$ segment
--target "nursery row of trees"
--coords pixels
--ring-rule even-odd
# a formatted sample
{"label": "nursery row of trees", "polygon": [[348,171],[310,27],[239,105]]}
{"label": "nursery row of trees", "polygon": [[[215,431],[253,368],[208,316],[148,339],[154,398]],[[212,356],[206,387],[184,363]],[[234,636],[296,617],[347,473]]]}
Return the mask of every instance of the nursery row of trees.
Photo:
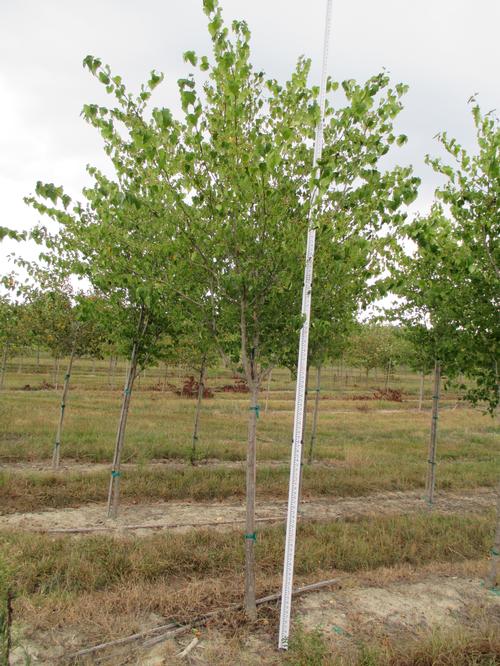
{"label": "nursery row of trees", "polygon": [[[249,387],[245,602],[248,615],[255,615],[255,580],[254,573],[256,437],[262,387],[275,365],[295,369],[299,330],[304,248],[309,216],[318,226],[309,363],[318,369],[345,349],[349,338],[353,362],[367,370],[396,363],[398,356],[376,328],[354,329],[361,310],[390,291],[401,298],[390,316],[403,327],[412,346],[412,365],[422,371],[444,367],[449,378],[465,375],[470,381],[467,398],[485,403],[493,411],[498,401],[497,348],[499,186],[499,121],[472,106],[478,135],[478,155],[470,156],[453,140],[442,134],[441,141],[453,164],[428,159],[431,166],[447,178],[429,215],[408,221],[405,207],[416,199],[419,181],[408,166],[385,169],[383,158],[408,140],[393,129],[407,86],[391,84],[387,73],[377,74],[364,83],[329,81],[324,130],[324,148],[317,175],[311,176],[313,142],[319,115],[317,87],[308,84],[309,61],[301,57],[288,80],[281,83],[254,69],[250,61],[250,33],[245,21],[226,26],[217,0],[203,0],[213,49],[210,57],[184,53],[191,72],[178,82],[182,113],[178,118],[166,107],[148,107],[153,93],[164,77],[154,70],[137,95],[127,90],[121,77],[92,55],[83,63],[104,87],[111,100],[107,107],[88,103],[82,112],[86,121],[100,133],[110,164],[109,174],[89,165],[90,185],[83,191],[83,201],[73,201],[60,186],[39,182],[27,203],[55,225],[38,224],[30,236],[43,247],[40,257],[43,272],[60,281],[82,280],[91,287],[91,296],[75,299],[72,354],[78,353],[79,340],[100,339],[129,360],[110,482],[109,513],[116,516],[127,416],[136,377],[146,366],[154,364],[183,337],[199,355],[201,368],[214,353]],[[313,211],[309,211],[311,187],[318,188]]]}

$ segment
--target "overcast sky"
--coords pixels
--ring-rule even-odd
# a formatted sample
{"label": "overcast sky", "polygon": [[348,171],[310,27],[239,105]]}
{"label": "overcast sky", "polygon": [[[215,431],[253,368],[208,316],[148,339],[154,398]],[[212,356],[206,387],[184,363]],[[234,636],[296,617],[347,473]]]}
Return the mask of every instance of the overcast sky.
{"label": "overcast sky", "polygon": [[[85,164],[105,165],[98,134],[80,118],[81,107],[88,102],[104,102],[102,87],[80,65],[86,54],[97,55],[136,89],[153,68],[165,72],[166,80],[155,92],[154,104],[178,108],[176,81],[190,70],[181,57],[185,50],[194,49],[201,55],[210,51],[202,0],[0,0],[0,171],[1,225],[28,230],[39,217],[23,203],[22,197],[33,192],[37,180],[61,184],[74,197],[86,182]],[[394,82],[402,81],[411,85],[397,129],[409,135],[409,143],[399,151],[398,163],[412,164],[424,182],[415,209],[427,210],[438,180],[424,162],[425,153],[440,153],[434,134],[445,129],[468,147],[474,146],[474,133],[467,99],[475,92],[484,111],[500,107],[499,56],[500,0],[333,0],[333,20],[329,71],[336,80],[351,78],[362,80],[387,67]],[[318,83],[326,0],[222,0],[225,19],[246,18],[252,32],[252,58],[256,67],[281,80],[288,76],[300,53],[313,59],[312,79]],[[15,242],[5,241],[0,246],[1,273],[6,270],[4,259],[9,251],[21,249]]]}

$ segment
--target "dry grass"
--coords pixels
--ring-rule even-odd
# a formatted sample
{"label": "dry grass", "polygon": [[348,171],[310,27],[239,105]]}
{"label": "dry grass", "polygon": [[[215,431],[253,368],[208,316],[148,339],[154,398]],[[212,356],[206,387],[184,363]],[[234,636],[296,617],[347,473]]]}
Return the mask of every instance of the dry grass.
{"label": "dry grass", "polygon": [[476,626],[447,630],[436,629],[411,635],[406,634],[398,639],[388,639],[383,637],[364,639],[360,636],[357,641],[358,645],[346,647],[345,643],[339,648],[332,639],[325,638],[320,632],[297,632],[291,643],[290,651],[284,661],[287,666],[494,666],[500,663],[500,635],[496,621],[485,619]]}
{"label": "dry grass", "polygon": [[[121,487],[123,502],[142,503],[173,500],[218,501],[231,498],[242,499],[245,494],[245,474],[243,468],[225,468],[221,467],[193,467],[177,468],[140,466],[123,472]],[[32,472],[21,473],[0,471],[0,513],[35,511],[52,508],[74,507],[93,502],[106,501],[109,481],[109,472]],[[365,465],[305,466],[303,476],[303,498],[340,497],[345,496],[360,497],[384,491],[404,491],[424,488],[426,466],[424,461],[411,465],[389,466],[367,461]],[[439,465],[437,490],[455,490],[494,486],[498,477],[498,466],[482,461],[459,465]],[[257,494],[260,499],[283,499],[287,498],[289,473],[288,466],[268,466],[264,463],[259,466],[257,473]]]}
{"label": "dry grass", "polygon": [[[77,599],[80,595],[121,591],[128,600],[131,580],[135,585],[168,584],[170,591],[183,587],[188,582],[220,577],[235,581],[243,570],[243,541],[239,532],[219,533],[197,530],[184,534],[164,534],[141,538],[114,539],[103,536],[84,537],[76,541],[66,537],[55,539],[47,536],[4,532],[2,536],[2,550],[15,570],[13,585],[18,595],[36,605]],[[341,572],[360,572],[404,563],[416,567],[431,562],[459,562],[486,556],[491,539],[493,516],[417,515],[386,518],[376,517],[343,523],[321,522],[300,526],[296,557],[296,571],[299,576],[310,576],[320,571]],[[279,573],[282,565],[283,549],[283,531],[281,527],[269,527],[260,531],[257,547],[258,570],[261,580]],[[170,607],[171,614],[192,614],[202,609],[198,603],[194,605],[183,598],[178,608]],[[239,587],[232,589],[229,584],[223,591],[227,602],[239,596]],[[146,597],[143,606],[165,615],[165,607],[150,607],[158,602]]]}

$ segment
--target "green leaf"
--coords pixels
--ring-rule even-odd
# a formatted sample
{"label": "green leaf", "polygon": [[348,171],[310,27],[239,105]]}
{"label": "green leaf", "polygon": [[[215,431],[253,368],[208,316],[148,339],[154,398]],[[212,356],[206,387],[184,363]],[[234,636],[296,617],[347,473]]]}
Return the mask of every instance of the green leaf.
{"label": "green leaf", "polygon": [[196,66],[197,62],[197,58],[195,52],[192,50],[188,51],[187,51],[183,54],[183,58],[185,62],[189,62],[192,66]]}

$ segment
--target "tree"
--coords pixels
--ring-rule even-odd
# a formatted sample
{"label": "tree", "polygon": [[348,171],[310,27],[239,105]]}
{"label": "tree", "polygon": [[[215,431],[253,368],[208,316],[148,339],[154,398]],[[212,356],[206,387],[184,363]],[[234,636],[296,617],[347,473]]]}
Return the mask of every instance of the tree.
{"label": "tree", "polygon": [[348,359],[354,366],[364,368],[367,378],[370,371],[376,368],[384,368],[386,374],[385,389],[387,389],[391,368],[406,359],[407,346],[404,342],[398,330],[393,326],[375,321],[369,321],[360,326],[357,332],[349,339]]}
{"label": "tree", "polygon": [[27,332],[23,324],[24,320],[24,306],[19,302],[6,295],[0,297],[0,345],[2,352],[0,370],[0,390],[3,389],[6,371],[8,356],[15,350],[23,347],[26,343],[28,339]]}
{"label": "tree", "polygon": [[[245,546],[245,608],[250,617],[255,616],[255,577],[254,573],[256,438],[260,387],[272,368],[296,350],[301,321],[300,304],[304,243],[307,228],[311,185],[319,188],[318,206],[315,212],[325,241],[354,233],[367,244],[380,237],[385,224],[397,224],[405,217],[398,212],[401,205],[414,199],[417,186],[410,169],[397,168],[384,174],[377,167],[378,159],[388,152],[392,143],[405,141],[394,136],[391,123],[400,110],[404,85],[390,90],[388,76],[380,73],[361,86],[350,80],[343,84],[348,104],[337,110],[328,105],[323,157],[318,179],[311,179],[312,147],[319,112],[316,88],[306,85],[310,62],[300,59],[290,79],[283,86],[254,70],[250,62],[250,33],[245,22],[234,21],[231,37],[216,0],[204,0],[212,40],[213,60],[187,52],[184,59],[205,73],[206,82],[200,95],[193,75],[179,81],[184,120],[183,141],[178,145],[183,188],[178,204],[184,215],[184,224],[179,233],[180,256],[191,256],[191,262],[180,282],[186,286],[185,300],[193,305],[210,330],[224,362],[243,377],[249,386],[249,409],[246,477],[247,499]],[[189,276],[197,277],[189,286]],[[330,82],[330,92],[337,86]]]}
{"label": "tree", "polygon": [[50,280],[46,274],[40,282],[40,286],[33,287],[29,286],[24,289],[27,309],[26,313],[33,342],[39,347],[49,351],[53,359],[53,382],[57,390],[58,385],[59,365],[62,358],[71,354],[74,340],[74,315],[72,301],[72,288],[68,282],[59,283],[55,280]]}
{"label": "tree", "polygon": [[401,262],[402,269],[396,281],[408,312],[414,313],[420,311],[423,324],[433,329],[439,361],[445,356],[447,374],[453,379],[463,373],[472,382],[472,386],[464,387],[466,400],[476,405],[482,402],[493,416],[499,402],[498,365],[498,345],[500,337],[498,314],[500,303],[500,248],[498,244],[500,225],[500,122],[490,114],[483,115],[473,99],[472,114],[476,128],[478,148],[477,153],[471,156],[457,142],[443,133],[438,138],[454,164],[445,164],[442,160],[427,158],[428,163],[448,180],[436,192],[438,201],[433,207],[429,216],[416,218],[401,231],[415,244],[412,256],[405,255]]}
{"label": "tree", "polygon": [[[336,359],[342,354],[348,342],[348,338],[355,326],[360,305],[369,301],[368,278],[377,275],[378,260],[376,243],[368,244],[355,233],[351,236],[347,235],[328,239],[324,243],[320,233],[318,236],[318,250],[315,257],[314,272],[315,291],[312,306],[311,325],[309,339],[308,365],[316,368],[316,386],[309,449],[307,457],[308,463],[312,463],[317,431],[319,404],[319,395],[321,388],[321,370],[328,359]],[[294,370],[296,361],[294,356]]]}
{"label": "tree", "polygon": [[177,341],[174,348],[175,358],[178,362],[193,370],[196,374],[198,378],[198,385],[194,419],[190,459],[192,464],[194,465],[198,457],[199,424],[200,420],[201,404],[206,390],[205,382],[208,368],[214,365],[219,356],[213,343],[213,339],[208,330],[195,325],[194,327],[185,321],[185,329]]}
{"label": "tree", "polygon": [[117,430],[108,501],[108,515],[115,518],[118,511],[122,453],[133,385],[138,373],[160,354],[162,337],[168,334],[174,320],[172,290],[168,288],[173,239],[177,223],[177,209],[166,182],[159,179],[153,167],[160,161],[169,177],[172,173],[167,166],[170,162],[169,146],[175,146],[178,138],[176,125],[169,126],[163,121],[170,116],[166,109],[153,109],[151,120],[146,117],[146,106],[152,91],[162,81],[162,76],[153,71],[147,84],[137,96],[128,93],[120,77],[115,75],[96,58],[88,56],[83,63],[114,98],[116,106],[108,108],[90,104],[84,107],[83,114],[88,123],[98,130],[104,142],[104,149],[114,168],[114,178],[107,177],[94,167],[87,167],[94,184],[84,190],[85,203],[73,202],[61,187],[50,184],[37,183],[36,196],[27,198],[27,203],[59,224],[59,230],[52,234],[40,224],[32,233],[32,237],[47,248],[41,258],[64,275],[72,274],[89,281],[96,295],[103,298],[107,304],[103,314],[110,337],[130,359]]}

